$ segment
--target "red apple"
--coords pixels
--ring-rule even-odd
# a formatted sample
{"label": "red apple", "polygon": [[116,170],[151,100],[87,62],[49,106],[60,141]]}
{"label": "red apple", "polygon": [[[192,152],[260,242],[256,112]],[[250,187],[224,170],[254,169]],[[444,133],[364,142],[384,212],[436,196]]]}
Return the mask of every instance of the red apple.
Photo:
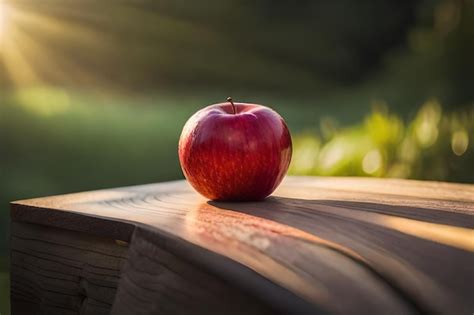
{"label": "red apple", "polygon": [[270,108],[261,105],[244,103],[234,103],[229,97],[227,102],[208,106],[197,112],[188,120],[183,129],[179,142],[179,158],[182,170],[189,183],[200,193],[211,200],[228,201],[246,201],[263,199],[272,193],[281,182],[287,171],[292,156],[292,145],[290,133],[282,117]]}

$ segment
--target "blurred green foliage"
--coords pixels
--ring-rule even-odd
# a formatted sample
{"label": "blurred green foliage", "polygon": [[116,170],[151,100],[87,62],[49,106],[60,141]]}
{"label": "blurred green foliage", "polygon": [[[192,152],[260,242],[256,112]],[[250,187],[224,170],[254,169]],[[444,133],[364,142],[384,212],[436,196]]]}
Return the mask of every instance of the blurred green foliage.
{"label": "blurred green foliage", "polygon": [[368,176],[408,178],[473,182],[472,165],[474,158],[474,152],[472,144],[474,132],[474,108],[452,113],[443,113],[440,104],[433,99],[423,104],[413,119],[405,122],[397,115],[389,112],[385,104],[376,103],[372,112],[360,123],[342,128],[338,127],[337,121],[331,118],[322,118],[318,130],[305,132],[294,137],[294,155],[289,174],[304,175],[345,176]]}

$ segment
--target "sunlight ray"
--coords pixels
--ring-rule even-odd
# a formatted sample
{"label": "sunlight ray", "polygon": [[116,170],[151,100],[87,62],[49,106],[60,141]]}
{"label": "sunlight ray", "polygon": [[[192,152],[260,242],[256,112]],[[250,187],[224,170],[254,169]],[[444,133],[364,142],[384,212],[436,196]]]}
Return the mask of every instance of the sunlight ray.
{"label": "sunlight ray", "polygon": [[17,44],[13,39],[9,37],[5,44],[2,51],[2,57],[4,65],[8,74],[8,77],[12,82],[15,86],[22,86],[26,85],[37,84],[41,82],[39,75],[36,72],[30,61],[25,57],[22,51]]}
{"label": "sunlight ray", "polygon": [[79,65],[71,58],[69,58],[59,50],[47,45],[43,42],[36,39],[32,36],[24,32],[18,32],[17,37],[19,44],[19,49],[23,51],[26,59],[29,60],[35,60],[35,68],[46,77],[55,81],[61,82],[65,84],[82,82],[83,83],[97,83],[94,75]]}
{"label": "sunlight ray", "polygon": [[73,43],[77,43],[83,45],[90,45],[96,49],[107,44],[100,32],[86,26],[49,16],[31,12],[15,10],[15,14],[12,18],[12,23],[19,25],[26,31],[32,32],[43,35],[60,40],[61,39],[67,39]]}

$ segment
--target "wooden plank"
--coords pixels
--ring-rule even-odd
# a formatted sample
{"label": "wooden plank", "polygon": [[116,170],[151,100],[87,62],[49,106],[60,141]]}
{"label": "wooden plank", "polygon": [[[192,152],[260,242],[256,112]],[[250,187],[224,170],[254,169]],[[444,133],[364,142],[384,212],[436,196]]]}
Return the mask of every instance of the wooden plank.
{"label": "wooden plank", "polygon": [[[287,312],[292,309],[310,312],[355,313],[399,313],[422,312],[451,314],[471,312],[474,307],[471,294],[474,290],[474,275],[472,270],[474,238],[473,230],[474,198],[474,186],[469,185],[414,181],[349,178],[294,178],[288,177],[271,198],[259,203],[219,203],[209,202],[192,191],[184,181],[122,188],[21,201],[12,204],[12,219],[90,233],[131,242],[131,252],[142,265],[152,269],[161,263],[141,254],[143,245],[155,247],[154,251],[171,255],[184,262],[188,269],[196,268],[229,284],[239,292],[244,292],[272,311]],[[149,289],[161,300],[166,300],[159,277],[147,279],[151,282],[140,281],[143,297]],[[140,278],[140,273],[131,265],[119,285],[119,292],[131,292],[130,286],[134,278]],[[115,302],[123,308],[126,304]],[[138,236],[132,240],[133,232]]]}
{"label": "wooden plank", "polygon": [[125,261],[128,249],[126,246],[116,244],[114,240],[106,239],[82,233],[14,221],[11,230],[11,270],[12,292],[12,313],[19,313],[26,312],[27,305],[36,305],[27,313],[72,313],[76,314],[82,310],[92,310],[96,313],[109,313],[114,301],[121,269]]}
{"label": "wooden plank", "polygon": [[273,310],[247,293],[237,289],[222,280],[211,275],[200,268],[177,257],[162,249],[159,242],[154,242],[154,234],[138,229],[133,238],[129,258],[122,277],[120,287],[111,314],[187,314],[191,313],[204,314],[274,314]]}

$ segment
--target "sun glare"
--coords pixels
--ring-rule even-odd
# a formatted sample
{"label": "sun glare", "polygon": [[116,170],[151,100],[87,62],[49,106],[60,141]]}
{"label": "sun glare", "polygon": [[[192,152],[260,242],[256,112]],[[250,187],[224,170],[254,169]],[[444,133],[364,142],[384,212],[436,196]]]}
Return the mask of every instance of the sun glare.
{"label": "sun glare", "polygon": [[[34,0],[20,1],[0,0],[0,62],[3,71],[0,75],[0,80],[5,80],[16,88],[36,86],[41,86],[51,81],[58,82],[62,84],[73,84],[79,82],[96,86],[99,79],[95,72],[87,71],[81,62],[82,58],[72,58],[76,53],[87,58],[95,58],[96,54],[87,54],[82,52],[93,49],[103,55],[108,55],[114,52],[118,41],[110,40],[104,40],[105,36],[103,31],[89,25],[88,20],[101,21],[101,16],[91,15],[75,9],[82,7],[82,1],[72,1],[73,6],[69,7],[63,6],[61,1],[46,1]],[[127,7],[117,6],[122,10]]]}
{"label": "sun glare", "polygon": [[1,57],[8,40],[9,40],[10,27],[11,21],[11,9],[9,5],[5,2],[2,0],[0,0],[0,57]]}
{"label": "sun glare", "polygon": [[6,4],[0,2],[0,39],[1,41],[4,36],[4,34],[6,30],[8,8],[7,8]]}

